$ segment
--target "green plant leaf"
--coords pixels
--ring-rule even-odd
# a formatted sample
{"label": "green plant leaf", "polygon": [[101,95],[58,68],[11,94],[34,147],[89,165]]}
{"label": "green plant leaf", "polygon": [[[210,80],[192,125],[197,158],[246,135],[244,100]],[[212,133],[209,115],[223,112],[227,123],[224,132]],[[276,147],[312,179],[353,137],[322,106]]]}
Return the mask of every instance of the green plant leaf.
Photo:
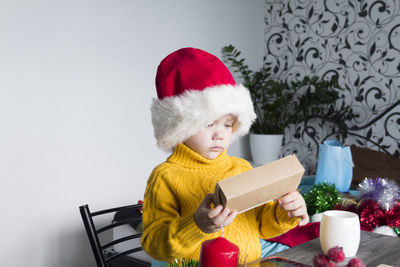
{"label": "green plant leaf", "polygon": [[257,134],[283,134],[286,127],[292,124],[304,123],[312,118],[319,118],[323,122],[327,121],[331,122],[339,129],[344,139],[348,128],[346,122],[352,121],[356,116],[351,108],[345,104],[343,95],[339,95],[339,91],[345,91],[340,87],[336,77],[329,80],[323,80],[316,76],[311,77],[305,76],[302,80],[295,82],[282,81],[275,78],[271,72],[272,67],[266,60],[266,58],[263,59],[264,65],[257,71],[250,70],[244,58],[238,58],[242,53],[231,44],[222,48],[222,53],[223,61],[235,72],[240,74],[239,78],[243,80],[244,86],[248,88],[252,99],[257,118],[250,131]]}

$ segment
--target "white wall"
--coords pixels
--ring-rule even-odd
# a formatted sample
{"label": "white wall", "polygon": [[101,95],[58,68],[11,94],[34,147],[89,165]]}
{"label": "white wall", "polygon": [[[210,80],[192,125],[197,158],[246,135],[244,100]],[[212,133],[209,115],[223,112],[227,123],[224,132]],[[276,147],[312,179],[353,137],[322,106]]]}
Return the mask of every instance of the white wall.
{"label": "white wall", "polygon": [[[2,0],[0,12],[0,191],[1,266],[60,267],[95,265],[77,207],[87,203],[95,210],[118,205],[131,204],[142,198],[148,176],[154,166],[168,156],[156,148],[150,117],[149,106],[155,95],[154,78],[157,65],[168,53],[185,46],[198,47],[220,56],[221,47],[231,43],[242,49],[251,67],[259,65],[263,54],[264,0],[148,1],[118,0],[83,0],[65,1],[43,0]],[[235,153],[243,153],[237,144],[231,151]]]}

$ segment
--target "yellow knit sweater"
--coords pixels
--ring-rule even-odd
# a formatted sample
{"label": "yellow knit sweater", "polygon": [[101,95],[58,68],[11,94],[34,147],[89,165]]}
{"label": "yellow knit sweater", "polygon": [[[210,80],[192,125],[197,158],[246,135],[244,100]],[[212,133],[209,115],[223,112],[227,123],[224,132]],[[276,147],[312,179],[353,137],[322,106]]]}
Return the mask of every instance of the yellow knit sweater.
{"label": "yellow knit sweater", "polygon": [[[166,161],[155,168],[149,178],[144,198],[143,219],[144,230],[141,241],[144,250],[156,259],[164,261],[171,261],[176,258],[195,259],[199,261],[201,245],[204,241],[218,237],[221,233],[206,234],[201,231],[194,222],[193,215],[207,193],[213,193],[216,183],[221,180],[251,169],[251,165],[243,159],[228,156],[224,151],[216,159],[210,160],[193,151],[183,144],[179,144],[173,153]],[[296,226],[299,220],[295,218],[289,218],[286,211],[279,209],[278,202],[271,202],[238,215],[230,225],[224,228],[224,237],[238,246],[240,250],[240,262],[245,263],[261,257],[261,251],[259,238],[267,239],[281,234]]]}

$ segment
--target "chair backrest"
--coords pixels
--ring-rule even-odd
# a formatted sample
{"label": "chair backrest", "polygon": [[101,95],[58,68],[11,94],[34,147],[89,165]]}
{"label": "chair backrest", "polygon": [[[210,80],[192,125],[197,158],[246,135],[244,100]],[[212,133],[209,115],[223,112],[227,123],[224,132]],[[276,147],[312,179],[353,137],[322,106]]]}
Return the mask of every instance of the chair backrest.
{"label": "chair backrest", "polygon": [[[116,266],[112,264],[129,254],[143,250],[141,246],[132,248],[122,252],[117,252],[113,250],[113,246],[122,242],[133,239],[140,238],[141,233],[130,235],[102,244],[100,240],[99,235],[109,230],[109,231],[116,227],[127,224],[136,224],[142,222],[142,217],[139,211],[143,204],[137,204],[135,205],[124,206],[93,212],[91,212],[88,205],[84,205],[79,207],[82,219],[91,245],[97,265],[99,267],[103,267]],[[94,217],[103,215],[106,217],[114,216],[118,212],[128,212],[132,210],[132,216],[122,220],[115,221],[113,220],[104,226],[96,227],[94,221]],[[136,264],[130,266],[149,266],[149,264],[139,260]],[[131,258],[130,261],[137,261]]]}

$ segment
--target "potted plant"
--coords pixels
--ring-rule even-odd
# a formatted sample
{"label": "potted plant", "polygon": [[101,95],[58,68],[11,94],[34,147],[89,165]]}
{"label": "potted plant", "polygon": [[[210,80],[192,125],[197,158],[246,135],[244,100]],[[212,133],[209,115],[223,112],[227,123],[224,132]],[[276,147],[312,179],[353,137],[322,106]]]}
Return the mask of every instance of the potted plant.
{"label": "potted plant", "polygon": [[[250,129],[250,146],[254,162],[259,164],[263,164],[279,157],[283,134],[286,128],[291,124],[303,123],[312,118],[318,118],[323,120],[332,122],[338,128],[342,138],[346,138],[347,128],[345,122],[354,118],[355,116],[352,109],[343,101],[343,97],[338,93],[343,90],[338,84],[337,79],[323,80],[317,77],[304,77],[303,80],[296,82],[289,82],[271,78],[271,69],[264,56],[262,69],[255,71],[251,71],[243,58],[239,58],[241,52],[232,45],[223,47],[222,52],[223,60],[234,72],[238,73],[244,84],[249,90],[254,105],[254,109],[257,115],[257,119]],[[266,149],[261,148],[261,154],[274,150],[277,155],[261,160],[257,160],[257,154],[254,150],[261,147],[259,144],[252,143],[262,138],[265,134],[273,138],[272,144],[268,145]]]}

